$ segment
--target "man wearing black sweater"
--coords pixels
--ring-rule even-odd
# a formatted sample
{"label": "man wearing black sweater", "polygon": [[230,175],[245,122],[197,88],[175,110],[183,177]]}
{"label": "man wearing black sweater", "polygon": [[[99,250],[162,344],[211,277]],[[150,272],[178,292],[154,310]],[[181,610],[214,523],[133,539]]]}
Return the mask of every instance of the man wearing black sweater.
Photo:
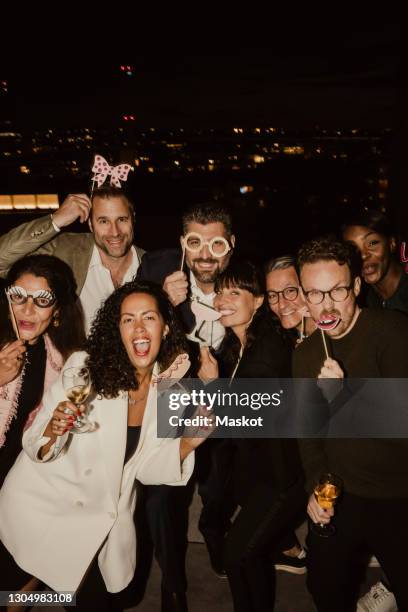
{"label": "man wearing black sweater", "polygon": [[[308,513],[313,523],[335,523],[335,535],[325,538],[310,532],[308,538],[308,587],[320,612],[350,612],[355,610],[360,580],[368,554],[374,553],[381,563],[395,595],[400,612],[408,610],[408,589],[406,577],[406,551],[408,547],[408,439],[358,438],[351,439],[328,437],[324,439],[302,439],[299,443],[309,494],[323,472],[330,471],[339,476],[343,483],[343,492],[335,510],[321,508],[312,493],[309,499]],[[298,263],[302,288],[312,317],[319,328],[323,330],[330,357],[327,357],[321,333],[317,332],[304,341],[294,353],[293,372],[295,378],[339,379],[340,385],[343,378],[408,378],[408,362],[406,355],[408,344],[408,317],[397,312],[360,309],[356,302],[361,283],[358,273],[362,266],[351,244],[320,240],[306,243],[299,252]]]}

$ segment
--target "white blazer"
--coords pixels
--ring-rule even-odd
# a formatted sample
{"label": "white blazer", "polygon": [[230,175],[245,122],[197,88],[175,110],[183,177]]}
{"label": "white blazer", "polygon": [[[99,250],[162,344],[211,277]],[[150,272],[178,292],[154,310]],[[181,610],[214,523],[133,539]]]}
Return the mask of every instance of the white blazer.
{"label": "white blazer", "polygon": [[[124,457],[126,448],[128,408],[127,393],[122,393],[118,399],[96,399],[92,401],[91,420],[99,424],[97,431],[80,434],[64,433],[43,460],[38,459],[38,451],[49,438],[43,437],[43,433],[58,403],[66,399],[61,375],[44,396],[43,407],[23,437],[23,449],[0,490],[0,539],[22,569],[39,578],[54,590],[76,591],[89,565],[98,551],[98,563],[108,591],[117,592],[125,588],[133,576],[136,564],[136,538],[133,516],[136,500],[135,479],[150,485],[186,485],[194,467],[194,453],[189,454],[181,466],[179,450],[180,439],[157,439],[157,387],[150,387],[137,451],[124,467]],[[83,352],[76,352],[67,360],[65,368],[83,364],[87,355]]]}

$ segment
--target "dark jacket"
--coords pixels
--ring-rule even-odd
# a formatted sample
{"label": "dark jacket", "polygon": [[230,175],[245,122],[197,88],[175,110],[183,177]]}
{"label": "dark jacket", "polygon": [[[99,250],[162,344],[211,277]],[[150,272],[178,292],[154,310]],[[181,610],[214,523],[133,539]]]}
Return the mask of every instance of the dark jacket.
{"label": "dark jacket", "polygon": [[[146,280],[154,282],[162,286],[167,276],[180,269],[182,254],[181,249],[164,249],[147,253],[143,257],[136,276],[137,280]],[[177,311],[185,329],[186,333],[190,333],[194,327],[195,323],[195,317],[191,310],[190,300],[187,299],[177,307]],[[185,263],[183,270],[186,274],[189,283],[189,270]]]}
{"label": "dark jacket", "polygon": [[[274,489],[281,491],[286,490],[302,478],[302,473],[296,439],[272,438],[246,438],[232,441],[236,446],[234,470],[234,486],[238,502],[243,502],[257,483],[266,483]],[[253,342],[245,349],[236,373],[234,379],[241,378],[289,378],[291,374],[291,346],[278,331],[275,323],[269,313],[262,313],[251,327],[251,332],[254,336]]]}

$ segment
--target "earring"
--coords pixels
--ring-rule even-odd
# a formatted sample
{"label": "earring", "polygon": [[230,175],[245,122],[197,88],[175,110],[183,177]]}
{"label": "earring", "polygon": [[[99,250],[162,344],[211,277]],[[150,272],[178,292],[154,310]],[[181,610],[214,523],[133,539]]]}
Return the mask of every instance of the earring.
{"label": "earring", "polygon": [[53,326],[57,328],[58,326],[59,328],[60,322],[58,315],[55,315],[53,318]]}

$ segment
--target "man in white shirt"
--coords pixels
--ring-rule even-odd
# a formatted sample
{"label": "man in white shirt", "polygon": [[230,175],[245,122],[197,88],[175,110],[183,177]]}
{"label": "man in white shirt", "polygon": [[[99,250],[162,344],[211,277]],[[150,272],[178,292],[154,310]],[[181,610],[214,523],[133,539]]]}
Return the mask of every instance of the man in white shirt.
{"label": "man in white shirt", "polygon": [[[0,237],[0,276],[4,277],[12,264],[23,256],[34,253],[44,253],[54,255],[65,261],[72,268],[85,317],[85,329],[88,334],[94,316],[101,304],[116,288],[129,281],[135,276],[144,250],[132,246],[133,238],[134,216],[132,204],[122,190],[114,187],[103,187],[94,191],[92,200],[85,194],[69,194],[60,207],[55,213],[21,225]],[[91,233],[69,233],[60,231],[78,219],[81,223],[88,222]]]}

